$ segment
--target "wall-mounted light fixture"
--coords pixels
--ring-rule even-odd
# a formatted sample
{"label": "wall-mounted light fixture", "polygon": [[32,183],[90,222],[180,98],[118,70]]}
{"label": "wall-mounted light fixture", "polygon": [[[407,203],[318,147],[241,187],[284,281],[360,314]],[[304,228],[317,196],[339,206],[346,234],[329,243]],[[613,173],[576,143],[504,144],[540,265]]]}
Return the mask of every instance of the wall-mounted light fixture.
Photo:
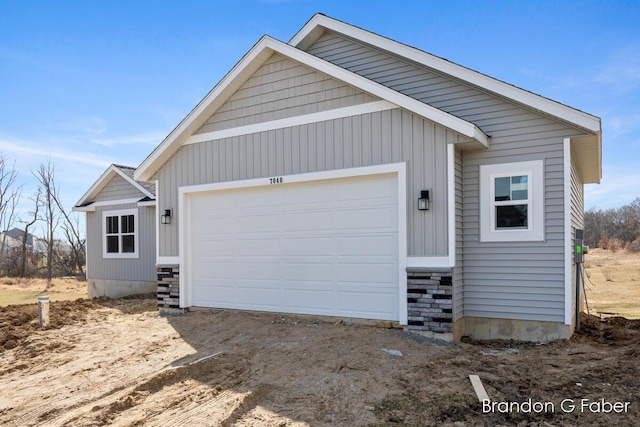
{"label": "wall-mounted light fixture", "polygon": [[171,209],[166,209],[163,215],[161,215],[161,224],[170,224],[171,222],[171,213],[172,215]]}
{"label": "wall-mounted light fixture", "polygon": [[420,198],[418,198],[418,209],[421,210],[429,210],[430,202],[430,190],[422,190],[420,194]]}

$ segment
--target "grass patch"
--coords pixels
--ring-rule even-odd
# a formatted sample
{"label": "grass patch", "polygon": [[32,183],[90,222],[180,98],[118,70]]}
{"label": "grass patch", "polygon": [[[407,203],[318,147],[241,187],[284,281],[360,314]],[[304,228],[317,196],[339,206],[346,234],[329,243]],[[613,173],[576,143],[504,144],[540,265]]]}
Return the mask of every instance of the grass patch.
{"label": "grass patch", "polygon": [[615,252],[599,249],[591,249],[585,258],[586,286],[586,292],[591,314],[596,314],[597,311],[616,313],[621,316],[631,319],[640,319],[640,254],[626,251],[619,251]]}
{"label": "grass patch", "polygon": [[4,289],[0,289],[0,306],[23,304],[37,303],[38,296],[48,295],[51,302],[52,301],[75,300],[79,298],[87,298],[87,292],[80,293],[78,292],[64,292],[64,293],[40,291]]}

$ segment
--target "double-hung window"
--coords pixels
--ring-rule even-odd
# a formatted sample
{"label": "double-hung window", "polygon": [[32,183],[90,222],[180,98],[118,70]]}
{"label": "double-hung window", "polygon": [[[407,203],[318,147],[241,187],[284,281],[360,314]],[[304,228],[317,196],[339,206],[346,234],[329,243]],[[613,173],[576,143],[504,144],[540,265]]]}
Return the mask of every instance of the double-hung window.
{"label": "double-hung window", "polygon": [[130,209],[132,210],[110,211],[103,212],[103,257],[108,258],[138,258],[138,238],[137,209]]}
{"label": "double-hung window", "polygon": [[480,240],[485,242],[534,241],[544,241],[544,194],[543,187],[544,161],[534,161],[480,166]]}

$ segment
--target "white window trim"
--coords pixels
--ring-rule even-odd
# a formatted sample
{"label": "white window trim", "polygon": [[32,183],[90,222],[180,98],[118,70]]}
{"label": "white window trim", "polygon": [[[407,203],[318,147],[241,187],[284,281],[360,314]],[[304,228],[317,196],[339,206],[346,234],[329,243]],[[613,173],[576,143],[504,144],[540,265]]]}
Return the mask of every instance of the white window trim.
{"label": "white window trim", "polygon": [[[138,209],[127,209],[125,210],[103,211],[102,214],[102,238],[103,258],[139,258],[139,237],[138,214]],[[119,216],[119,225],[120,223],[120,217],[126,215],[134,215],[134,253],[108,253],[107,248],[106,217],[115,216]],[[119,250],[122,247],[121,242],[119,244]]]}
{"label": "white window trim", "polygon": [[[508,242],[531,241],[544,241],[544,160],[487,165],[480,165],[480,242]],[[519,175],[528,175],[528,202],[529,206],[528,213],[527,228],[502,230],[495,227],[494,178],[505,176],[516,176]]]}

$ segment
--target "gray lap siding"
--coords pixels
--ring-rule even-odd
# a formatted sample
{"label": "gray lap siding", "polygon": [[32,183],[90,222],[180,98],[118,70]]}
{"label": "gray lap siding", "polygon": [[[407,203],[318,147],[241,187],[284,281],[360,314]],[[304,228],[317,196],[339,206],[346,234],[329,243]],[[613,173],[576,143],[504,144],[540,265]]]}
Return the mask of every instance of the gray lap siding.
{"label": "gray lap siding", "polygon": [[[564,294],[565,290],[564,267],[564,201],[563,178],[565,172],[563,162],[563,138],[584,133],[584,131],[548,117],[470,85],[379,49],[328,31],[306,51],[475,124],[491,137],[488,150],[462,152],[462,182],[458,184],[462,192],[462,217],[458,225],[462,230],[462,241],[458,243],[457,266],[454,272],[455,319],[463,316],[564,322]],[[507,163],[544,159],[544,205],[545,225],[544,242],[526,242],[494,243],[480,242],[479,179],[479,166],[485,164]]]}

